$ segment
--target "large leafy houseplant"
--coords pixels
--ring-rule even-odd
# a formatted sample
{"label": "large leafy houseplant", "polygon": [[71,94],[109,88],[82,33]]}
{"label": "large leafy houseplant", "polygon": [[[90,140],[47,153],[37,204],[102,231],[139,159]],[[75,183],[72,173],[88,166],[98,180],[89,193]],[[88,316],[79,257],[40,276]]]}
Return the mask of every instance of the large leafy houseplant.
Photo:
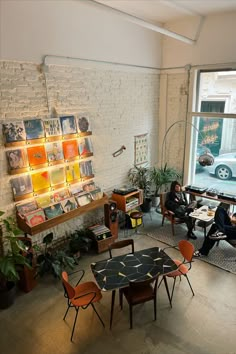
{"label": "large leafy houseplant", "polygon": [[[11,305],[14,301],[15,286],[16,282],[20,279],[19,274],[19,270],[21,270],[23,265],[31,268],[27,258],[24,255],[27,251],[26,247],[22,241],[17,237],[22,235],[22,231],[18,228],[13,218],[11,217],[1,219],[2,223],[5,227],[5,233],[6,231],[5,239],[8,240],[9,244],[8,250],[0,256],[0,298],[1,308],[5,308]],[[4,212],[0,210],[0,216],[3,216]]]}
{"label": "large leafy houseplant", "polygon": [[150,180],[154,189],[154,193],[153,193],[155,197],[158,197],[163,187],[165,187],[171,183],[173,181],[181,177],[181,173],[179,173],[176,169],[172,167],[168,167],[166,163],[164,167],[156,168],[158,167],[152,167],[150,170]]}
{"label": "large leafy houseplant", "polygon": [[142,211],[145,212],[149,212],[151,208],[150,188],[151,186],[150,173],[150,169],[147,167],[140,166],[134,165],[134,167],[129,170],[128,175],[129,180],[132,184],[133,186],[143,190],[143,197],[144,195],[143,203],[144,204],[140,205]]}

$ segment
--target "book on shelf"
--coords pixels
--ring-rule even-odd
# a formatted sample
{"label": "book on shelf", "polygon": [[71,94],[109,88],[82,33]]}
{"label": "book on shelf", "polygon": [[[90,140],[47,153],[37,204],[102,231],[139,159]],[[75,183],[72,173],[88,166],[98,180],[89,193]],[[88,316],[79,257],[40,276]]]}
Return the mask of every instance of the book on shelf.
{"label": "book on shelf", "polygon": [[77,208],[77,203],[74,197],[70,197],[70,198],[65,199],[60,202],[64,212],[66,213]]}
{"label": "book on shelf", "polygon": [[32,200],[27,202],[16,204],[16,206],[17,212],[23,216],[28,213],[38,209],[38,206],[35,200]]}
{"label": "book on shelf", "polygon": [[79,156],[78,149],[78,144],[77,140],[67,140],[62,142],[64,158],[67,160],[74,159]]}
{"label": "book on shelf", "polygon": [[28,161],[26,151],[25,149],[13,149],[15,150],[10,150],[6,151],[6,155],[8,164],[8,170],[11,171],[21,170],[27,168],[29,164],[28,165]]}
{"label": "book on shelf", "polygon": [[131,198],[127,198],[126,201],[126,206],[127,208],[131,208],[139,205],[139,199],[134,197],[129,197]]}
{"label": "book on shelf", "polygon": [[93,175],[93,170],[92,161],[90,160],[88,161],[84,161],[79,163],[80,169],[81,178],[88,177]]}
{"label": "book on shelf", "polygon": [[65,167],[66,173],[66,181],[69,182],[75,181],[80,179],[80,169],[79,164],[80,163],[76,162],[75,163],[68,165]]}
{"label": "book on shelf", "polygon": [[33,191],[36,192],[40,191],[41,190],[49,189],[50,187],[50,181],[49,172],[47,171],[41,171],[43,172],[38,172],[31,175],[33,187]]}
{"label": "book on shelf", "polygon": [[63,211],[62,207],[60,203],[55,203],[57,204],[53,204],[47,207],[46,207],[43,209],[47,219],[50,219],[60,215],[64,212]]}
{"label": "book on shelf", "polygon": [[47,159],[46,152],[44,145],[37,145],[39,146],[28,147],[27,150],[27,154],[30,167],[31,166],[43,165],[47,163]]}
{"label": "book on shelf", "polygon": [[51,142],[53,143],[48,143],[44,146],[46,146],[46,150],[47,158],[50,163],[56,162],[64,160],[64,156],[62,147],[62,143],[60,142]]}
{"label": "book on shelf", "polygon": [[39,208],[39,209],[32,211],[28,213],[24,216],[27,223],[32,227],[37,225],[45,221],[45,216],[44,212],[42,208]]}
{"label": "book on shelf", "polygon": [[26,134],[25,130],[24,123],[23,121],[12,121],[14,122],[4,123],[2,125],[2,131],[5,143],[22,142],[26,140]]}
{"label": "book on shelf", "polygon": [[62,134],[61,126],[59,118],[48,118],[43,121],[45,133],[45,135],[47,138],[50,137],[61,136]]}
{"label": "book on shelf", "polygon": [[84,115],[81,115],[77,117],[77,124],[78,132],[81,133],[86,133],[90,131],[91,131],[89,118]]}
{"label": "book on shelf", "polygon": [[77,133],[77,129],[75,117],[76,116],[70,115],[66,116],[61,116],[59,117],[61,126],[62,134],[63,135],[75,134]]}
{"label": "book on shelf", "polygon": [[50,175],[50,182],[51,186],[62,185],[60,184],[65,184],[66,180],[65,169],[64,167],[57,167],[59,168],[53,167],[55,168],[50,169],[49,173]]}
{"label": "book on shelf", "polygon": [[28,140],[44,138],[45,136],[43,121],[40,119],[35,118],[35,119],[28,120],[24,120],[24,125],[26,133],[26,139]]}
{"label": "book on shelf", "polygon": [[21,176],[11,179],[11,184],[13,192],[14,197],[22,196],[33,192],[33,188],[31,180],[30,175],[24,175],[26,176]]}
{"label": "book on shelf", "polygon": [[98,241],[100,241],[112,236],[112,234],[109,228],[104,225],[96,224],[97,225],[90,226],[89,229],[90,230],[92,231],[95,237]]}
{"label": "book on shelf", "polygon": [[84,137],[86,138],[80,138],[78,142],[78,146],[79,154],[81,158],[88,156],[90,156],[93,152],[91,141],[92,140],[88,137]]}

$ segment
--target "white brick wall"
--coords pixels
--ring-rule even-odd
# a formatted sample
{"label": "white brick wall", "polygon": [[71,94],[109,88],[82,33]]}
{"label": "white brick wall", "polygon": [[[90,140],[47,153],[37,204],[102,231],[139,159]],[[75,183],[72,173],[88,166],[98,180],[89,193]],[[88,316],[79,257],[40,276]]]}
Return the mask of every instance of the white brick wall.
{"label": "white brick wall", "polygon": [[[45,74],[41,66],[31,63],[9,62],[0,62],[1,76],[1,105],[0,118],[1,122],[9,120],[36,117],[46,117],[55,108],[58,115],[70,113],[87,113],[91,121],[93,134],[92,139],[94,154],[95,182],[109,195],[113,188],[120,186],[127,182],[127,172],[134,162],[134,136],[145,133],[149,133],[149,161],[151,165],[157,163],[157,132],[159,97],[159,73],[154,70],[124,67],[118,68],[114,65],[105,66],[99,65],[90,69],[71,65],[50,65],[43,67]],[[0,209],[11,211],[14,205],[6,165],[4,148],[1,140],[0,159],[1,164]],[[67,230],[77,229],[81,223],[94,216],[90,213],[89,215],[67,222],[54,230],[56,235],[62,235]],[[126,145],[126,149],[120,157],[114,158],[111,154],[122,146]],[[93,214],[101,216],[103,210],[98,210]],[[35,240],[40,240],[42,235],[33,236]]]}

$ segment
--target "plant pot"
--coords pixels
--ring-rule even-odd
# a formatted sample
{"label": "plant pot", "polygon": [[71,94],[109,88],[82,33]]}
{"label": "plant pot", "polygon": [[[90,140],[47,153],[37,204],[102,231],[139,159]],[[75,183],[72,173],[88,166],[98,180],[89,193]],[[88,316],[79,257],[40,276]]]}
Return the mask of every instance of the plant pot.
{"label": "plant pot", "polygon": [[143,212],[145,213],[150,212],[152,206],[152,202],[151,198],[144,198],[143,204],[141,205],[140,206],[140,207],[142,211]]}
{"label": "plant pot", "polygon": [[16,286],[14,282],[9,282],[7,283],[7,287],[5,290],[1,291],[0,292],[0,309],[5,309],[9,307],[14,304],[16,291]]}
{"label": "plant pot", "polygon": [[160,197],[158,196],[152,196],[152,207],[157,208],[159,206],[160,202]]}

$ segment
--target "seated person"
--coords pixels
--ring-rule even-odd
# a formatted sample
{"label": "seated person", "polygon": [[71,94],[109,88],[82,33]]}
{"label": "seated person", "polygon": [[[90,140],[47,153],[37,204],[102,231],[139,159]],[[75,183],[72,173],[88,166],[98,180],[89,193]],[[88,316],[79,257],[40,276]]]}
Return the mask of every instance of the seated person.
{"label": "seated person", "polygon": [[236,214],[233,214],[232,221],[228,213],[230,205],[225,203],[220,203],[216,211],[214,218],[214,223],[211,227],[200,249],[194,253],[194,257],[199,257],[203,255],[207,256],[209,252],[213,247],[215,243],[219,240],[224,239],[227,241],[236,240],[236,225],[234,221],[236,217]]}
{"label": "seated person", "polygon": [[176,217],[184,220],[187,226],[188,230],[187,234],[187,238],[196,239],[197,239],[193,232],[194,225],[194,221],[189,215],[194,209],[196,207],[197,203],[198,202],[194,201],[189,204],[188,205],[187,200],[185,194],[182,192],[180,183],[177,181],[173,181],[171,184],[170,191],[167,195],[165,206],[166,208],[174,213]]}

